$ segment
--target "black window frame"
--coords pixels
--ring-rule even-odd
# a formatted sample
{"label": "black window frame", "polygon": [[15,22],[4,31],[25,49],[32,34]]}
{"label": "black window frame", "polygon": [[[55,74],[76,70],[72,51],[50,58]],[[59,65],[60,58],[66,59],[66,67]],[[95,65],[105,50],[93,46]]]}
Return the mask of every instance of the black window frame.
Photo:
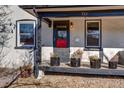
{"label": "black window frame", "polygon": [[[89,20],[85,20],[85,49],[94,49],[92,50],[97,49],[102,49],[102,20],[100,19],[87,19]],[[87,46],[87,23],[90,22],[99,22],[100,35],[99,36],[99,46]]]}
{"label": "black window frame", "polygon": [[[14,48],[19,49],[26,49],[35,48],[36,42],[36,20],[30,19],[23,19],[21,20],[17,20],[16,23],[16,47]],[[25,22],[29,23],[27,22],[31,23],[32,22],[34,26],[34,30],[33,34],[34,32],[34,38],[33,36],[34,40],[33,44],[29,45],[21,45],[20,43],[19,36],[20,34],[19,33],[20,25],[19,27],[20,22]]]}

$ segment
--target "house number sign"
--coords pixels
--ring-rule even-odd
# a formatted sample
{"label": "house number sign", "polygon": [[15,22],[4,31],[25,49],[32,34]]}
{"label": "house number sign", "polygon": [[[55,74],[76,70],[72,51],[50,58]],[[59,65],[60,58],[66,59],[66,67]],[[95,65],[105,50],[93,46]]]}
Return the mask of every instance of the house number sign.
{"label": "house number sign", "polygon": [[87,16],[89,14],[86,12],[82,12],[82,16]]}

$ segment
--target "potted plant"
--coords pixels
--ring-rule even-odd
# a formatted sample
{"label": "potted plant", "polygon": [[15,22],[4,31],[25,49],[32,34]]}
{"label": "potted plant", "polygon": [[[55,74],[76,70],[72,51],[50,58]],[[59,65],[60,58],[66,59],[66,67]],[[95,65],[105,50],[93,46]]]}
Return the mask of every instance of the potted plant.
{"label": "potted plant", "polygon": [[71,56],[71,66],[74,67],[80,67],[80,63],[82,62],[80,62],[83,52],[81,49],[78,49],[78,50],[74,52]]}
{"label": "potted plant", "polygon": [[60,59],[57,54],[53,53],[52,55],[51,53],[50,61],[50,65],[53,66],[59,66],[60,64]]}
{"label": "potted plant", "polygon": [[117,55],[113,57],[109,62],[109,69],[116,69],[117,68],[118,60],[118,56]]}
{"label": "potted plant", "polygon": [[109,69],[116,69],[117,67],[118,62],[114,61],[109,61]]}
{"label": "potted plant", "polygon": [[101,67],[101,60],[98,56],[94,55],[89,57],[90,61],[90,67],[93,68],[97,68],[97,69]]}

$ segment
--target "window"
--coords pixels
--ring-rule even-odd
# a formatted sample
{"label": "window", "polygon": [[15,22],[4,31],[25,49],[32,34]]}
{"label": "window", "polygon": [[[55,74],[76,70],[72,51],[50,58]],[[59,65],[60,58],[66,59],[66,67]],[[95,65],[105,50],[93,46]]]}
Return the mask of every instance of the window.
{"label": "window", "polygon": [[101,32],[100,25],[100,21],[86,21],[86,47],[93,48],[100,48],[101,44],[100,46],[101,42],[100,43],[101,39],[100,41],[101,37]]}
{"label": "window", "polygon": [[58,31],[58,36],[57,34],[58,38],[62,39],[66,39],[67,37],[67,31],[63,31],[65,30],[61,31]]}
{"label": "window", "polygon": [[28,20],[30,21],[17,21],[17,46],[22,47],[20,46],[25,47],[34,47],[35,43],[35,21],[34,21]]}

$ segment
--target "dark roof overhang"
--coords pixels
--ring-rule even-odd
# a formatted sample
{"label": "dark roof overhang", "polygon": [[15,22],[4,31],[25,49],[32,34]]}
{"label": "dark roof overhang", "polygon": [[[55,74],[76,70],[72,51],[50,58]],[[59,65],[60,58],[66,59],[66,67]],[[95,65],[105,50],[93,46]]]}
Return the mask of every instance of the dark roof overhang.
{"label": "dark roof overhang", "polygon": [[43,8],[41,9],[46,8],[65,8],[78,7],[97,7],[110,6],[116,6],[114,5],[21,5],[18,7],[20,7],[24,9],[31,9],[35,7],[36,9]]}

